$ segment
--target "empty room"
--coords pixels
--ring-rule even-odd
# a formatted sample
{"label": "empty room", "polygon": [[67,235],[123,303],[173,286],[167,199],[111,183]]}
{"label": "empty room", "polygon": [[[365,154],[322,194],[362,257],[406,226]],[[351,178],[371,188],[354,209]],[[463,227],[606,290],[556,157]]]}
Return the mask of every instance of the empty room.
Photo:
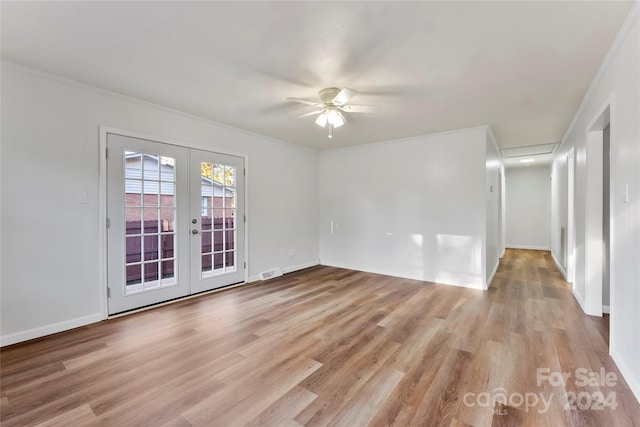
{"label": "empty room", "polygon": [[0,2],[0,426],[48,426],[640,426],[640,1],[4,1]]}

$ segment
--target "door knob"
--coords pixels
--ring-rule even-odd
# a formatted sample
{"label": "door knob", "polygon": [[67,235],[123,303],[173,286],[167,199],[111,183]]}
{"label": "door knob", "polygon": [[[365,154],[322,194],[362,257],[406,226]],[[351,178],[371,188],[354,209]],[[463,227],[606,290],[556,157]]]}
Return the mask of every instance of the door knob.
{"label": "door knob", "polygon": [[197,235],[199,233],[197,229],[194,229],[190,232],[194,235]]}

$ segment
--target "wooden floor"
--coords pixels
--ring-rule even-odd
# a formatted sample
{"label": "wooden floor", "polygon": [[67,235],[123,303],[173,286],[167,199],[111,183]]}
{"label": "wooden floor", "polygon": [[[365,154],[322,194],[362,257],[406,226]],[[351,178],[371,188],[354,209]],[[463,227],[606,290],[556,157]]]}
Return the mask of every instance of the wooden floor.
{"label": "wooden floor", "polygon": [[[197,298],[2,349],[1,354],[1,426],[59,425],[64,426],[329,426],[395,425],[400,426],[627,426],[640,425],[640,407],[608,355],[608,319],[584,316],[572,295],[569,284],[563,281],[547,251],[508,250],[489,291],[485,292],[327,267],[316,267],[283,277]],[[581,384],[580,377],[602,370],[610,379],[591,377],[593,384]],[[547,374],[539,384],[536,369]],[[572,374],[565,382],[560,376],[561,372]],[[577,406],[565,411],[566,403]]]}

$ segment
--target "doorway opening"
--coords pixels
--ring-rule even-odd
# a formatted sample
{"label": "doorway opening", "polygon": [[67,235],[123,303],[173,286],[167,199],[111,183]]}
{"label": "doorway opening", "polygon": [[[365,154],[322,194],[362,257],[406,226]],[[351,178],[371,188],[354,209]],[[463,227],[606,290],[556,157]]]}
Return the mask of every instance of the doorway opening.
{"label": "doorway opening", "polygon": [[105,315],[110,316],[188,296],[246,282],[246,263],[244,173],[245,157],[208,151],[119,131],[104,131],[101,140],[105,155],[103,166],[105,222],[106,228],[104,236],[106,297],[103,306]]}
{"label": "doorway opening", "polygon": [[609,299],[612,274],[609,266],[612,254],[610,240],[612,234],[611,209],[610,193],[612,184],[610,177],[611,165],[611,148],[614,138],[615,126],[611,126],[611,99],[609,99],[596,115],[586,130],[586,168],[585,243],[585,312],[590,315],[602,316],[603,312],[613,312],[611,301]]}

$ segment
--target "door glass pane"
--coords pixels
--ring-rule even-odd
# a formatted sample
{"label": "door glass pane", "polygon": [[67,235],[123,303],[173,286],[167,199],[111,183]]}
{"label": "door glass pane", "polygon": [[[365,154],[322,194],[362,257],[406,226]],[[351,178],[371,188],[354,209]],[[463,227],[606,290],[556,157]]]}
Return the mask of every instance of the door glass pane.
{"label": "door glass pane", "polygon": [[155,181],[157,183],[159,180],[159,156],[151,154],[143,154],[143,163],[142,167],[144,179],[145,179],[147,183]]}
{"label": "door glass pane", "polygon": [[141,261],[142,243],[141,236],[134,236],[132,237],[126,237],[126,263],[137,263]]}
{"label": "door glass pane", "polygon": [[213,254],[214,262],[214,274],[219,274],[223,272],[224,268],[224,261],[223,254],[224,253],[221,252]]}
{"label": "door glass pane", "polygon": [[125,159],[125,178],[132,178],[140,180],[142,176],[142,154],[135,152],[125,151],[124,155]]}
{"label": "door glass pane", "polygon": [[236,272],[236,236],[236,179],[237,167],[210,162],[202,162],[200,167],[202,224],[202,254],[201,277],[206,278],[212,275],[224,274],[232,270]]}
{"label": "door glass pane", "polygon": [[175,161],[172,157],[160,156],[160,165],[161,169],[160,176],[160,180],[164,182],[175,182]]}
{"label": "door glass pane", "polygon": [[124,155],[125,193],[125,226],[126,246],[125,273],[126,295],[176,284],[176,245],[175,168],[175,159],[154,154],[126,151]]}
{"label": "door glass pane", "polygon": [[225,166],[225,186],[230,187],[235,187],[235,180],[236,168],[232,166]]}
{"label": "door glass pane", "polygon": [[235,219],[236,213],[235,209],[226,209],[225,212],[225,228],[228,229],[234,229],[235,227]]}
{"label": "door glass pane", "polygon": [[201,258],[202,272],[202,276],[204,277],[208,277],[212,276],[212,255],[210,254],[203,254]]}
{"label": "door glass pane", "polygon": [[208,209],[202,214],[201,221],[201,226],[202,230],[211,230],[213,226],[212,209]]}
{"label": "door glass pane", "polygon": [[154,289],[160,286],[159,275],[159,267],[158,262],[153,262],[149,263],[143,263],[144,275],[144,279],[143,286],[144,290]]}
{"label": "door glass pane", "polygon": [[159,259],[158,235],[145,235],[143,240],[144,254],[144,260],[146,261]]}
{"label": "door glass pane", "polygon": [[225,243],[225,250],[233,250],[235,249],[236,231],[234,230],[228,230],[224,232],[226,233]]}
{"label": "door glass pane", "polygon": [[225,273],[235,272],[236,270],[236,264],[235,260],[236,252],[234,251],[228,251],[226,252],[225,253]]}
{"label": "door glass pane", "polygon": [[174,258],[175,237],[173,233],[169,233],[160,235],[161,243],[161,248],[160,250],[162,259],[165,260],[170,258]]}
{"label": "door glass pane", "polygon": [[173,284],[175,281],[174,264],[174,260],[169,260],[161,262],[161,277],[162,281],[161,285]]}
{"label": "door glass pane", "polygon": [[175,208],[161,208],[160,211],[161,232],[165,233],[167,232],[171,232],[175,231]]}
{"label": "door glass pane", "polygon": [[126,266],[126,287],[127,293],[131,293],[140,291],[142,289],[141,284],[142,283],[141,276],[141,264],[132,264]]}
{"label": "door glass pane", "polygon": [[220,229],[224,228],[224,209],[220,208],[219,208],[211,210],[213,211],[213,225],[214,229]]}
{"label": "door glass pane", "polygon": [[201,233],[201,253],[204,254],[210,253],[213,251],[212,248],[212,233],[207,231]]}
{"label": "door glass pane", "polygon": [[214,164],[213,167],[213,174],[214,182],[217,184],[224,184],[224,166],[222,165]]}
{"label": "door glass pane", "polygon": [[235,188],[225,188],[224,205],[224,207],[229,208],[235,208],[236,206],[236,192]]}
{"label": "door glass pane", "polygon": [[125,206],[142,206],[141,185],[140,187],[141,182],[140,180],[127,179],[125,182],[125,195],[126,193],[125,202]]}
{"label": "door glass pane", "polygon": [[132,235],[141,234],[141,226],[142,208],[125,208],[125,225],[126,223],[125,232],[126,235]]}

